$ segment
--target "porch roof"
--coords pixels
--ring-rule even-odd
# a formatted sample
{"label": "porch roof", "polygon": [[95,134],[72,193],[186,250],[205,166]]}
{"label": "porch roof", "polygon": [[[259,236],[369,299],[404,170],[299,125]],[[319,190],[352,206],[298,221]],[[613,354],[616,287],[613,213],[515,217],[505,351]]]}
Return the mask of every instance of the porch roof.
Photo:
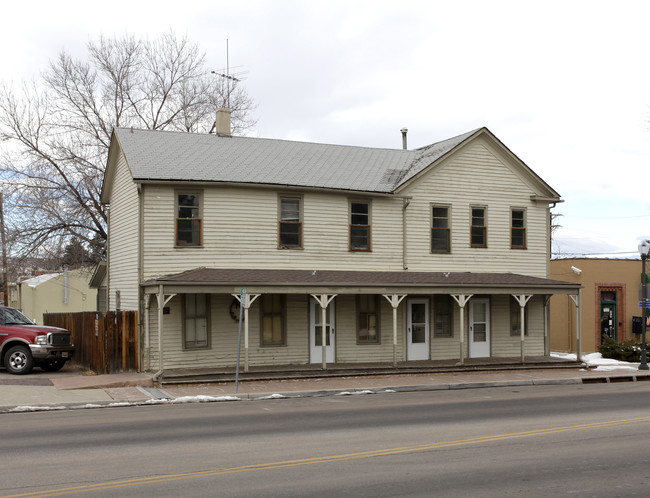
{"label": "porch roof", "polygon": [[142,284],[147,294],[156,293],[161,284],[167,292],[185,293],[196,292],[199,286],[202,292],[217,293],[239,293],[243,287],[249,292],[262,293],[292,293],[296,294],[323,293],[352,294],[376,293],[405,294],[421,293],[444,294],[454,293],[465,294],[520,294],[577,294],[581,284],[510,273],[433,272],[392,271],[299,270],[290,269],[232,269],[201,267],[179,273],[157,277]]}

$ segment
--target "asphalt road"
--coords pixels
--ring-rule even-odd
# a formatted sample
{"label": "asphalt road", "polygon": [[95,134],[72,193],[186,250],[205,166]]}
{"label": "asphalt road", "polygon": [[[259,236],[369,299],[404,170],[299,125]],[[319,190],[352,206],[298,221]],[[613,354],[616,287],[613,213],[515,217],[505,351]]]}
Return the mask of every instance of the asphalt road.
{"label": "asphalt road", "polygon": [[650,383],[518,387],[256,401],[7,414],[0,415],[0,496],[282,496],[548,496],[553,494],[583,496],[647,496],[650,483]]}

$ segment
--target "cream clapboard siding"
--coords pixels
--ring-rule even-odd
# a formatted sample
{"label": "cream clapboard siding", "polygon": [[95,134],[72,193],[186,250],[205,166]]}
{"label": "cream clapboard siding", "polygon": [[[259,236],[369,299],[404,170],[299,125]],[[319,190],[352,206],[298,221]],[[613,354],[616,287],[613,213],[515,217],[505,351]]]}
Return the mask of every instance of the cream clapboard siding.
{"label": "cream clapboard siding", "polygon": [[[211,345],[209,349],[183,350],[181,314],[181,297],[177,296],[169,302],[170,313],[164,315],[163,341],[165,358],[164,369],[196,367],[225,367],[234,366],[237,350],[238,322],[232,320],[228,312],[233,298],[227,295],[211,295]],[[305,295],[288,295],[287,300],[287,342],[285,346],[261,347],[260,342],[259,300],[254,303],[249,312],[249,365],[285,365],[309,363],[309,297]],[[340,295],[335,298],[336,309],[335,328],[337,363],[391,362],[393,358],[393,347],[392,308],[381,297],[380,328],[381,339],[379,344],[356,344],[356,297],[352,295]],[[520,353],[520,336],[510,336],[510,295],[499,295],[490,297],[491,357],[518,357]],[[543,306],[542,297],[534,296],[527,305],[528,334],[525,339],[525,352],[527,356],[544,354]],[[432,360],[450,360],[459,359],[460,349],[460,309],[455,307],[453,319],[453,337],[437,337],[431,333],[430,340],[430,356]],[[398,310],[397,361],[406,361],[406,307],[404,302]],[[158,368],[157,311],[153,305],[150,311],[151,333],[151,368]],[[464,355],[468,357],[469,339],[468,307],[464,319]],[[242,335],[242,369],[244,358],[244,339]],[[433,323],[434,315],[431,311],[429,323]]]}
{"label": "cream clapboard siding", "polygon": [[[493,296],[491,300],[491,355],[495,357],[518,357],[521,353],[521,336],[510,336],[510,296]],[[526,309],[528,324],[528,333],[525,337],[525,355],[544,355],[543,301],[541,296],[534,296],[527,304]]]}
{"label": "cream clapboard siding", "polygon": [[337,193],[308,192],[303,195],[303,249],[278,249],[278,190],[204,186],[195,190],[203,193],[203,248],[174,248],[175,226],[174,201],[176,191],[171,187],[146,185],[144,191],[145,198],[144,219],[144,278],[175,273],[198,267],[251,268],[272,268],[396,270],[402,269],[401,199],[378,197],[372,198],[372,252],[352,252],[348,251],[349,213],[349,200],[361,198]]}
{"label": "cream clapboard siding", "polygon": [[[175,226],[174,201],[175,191],[172,187],[145,185],[144,238],[144,277],[175,273],[202,266],[211,267],[395,270],[402,270],[402,198],[370,197],[372,208],[372,252],[352,252],[348,251],[349,231],[349,200],[363,197],[337,193],[307,192],[303,194],[303,250],[278,249],[278,190],[205,186],[195,189],[203,193],[203,248],[174,248]],[[448,271],[509,272],[547,277],[548,231],[548,205],[531,201],[532,189],[486,140],[471,144],[425,175],[403,193],[413,198],[407,210],[408,269],[412,271]],[[452,254],[430,254],[431,207],[434,203],[451,207]],[[488,248],[470,248],[469,233],[472,206],[487,207]],[[510,249],[510,224],[511,208],[522,208],[526,211],[527,250]]]}
{"label": "cream clapboard siding", "polygon": [[[496,295],[490,297],[490,315],[491,357],[519,357],[521,352],[521,341],[520,336],[510,336],[510,295]],[[529,356],[544,355],[543,297],[535,296],[527,303],[526,310],[528,325],[528,334],[525,338],[525,354]],[[446,338],[431,336],[431,359],[436,360],[454,359],[459,358],[460,352],[459,336],[460,330],[460,309],[456,306],[454,311],[453,322],[453,337]],[[464,325],[464,352],[466,358],[469,354],[469,305],[465,308]]]}
{"label": "cream clapboard siding", "polygon": [[119,154],[110,203],[109,252],[110,263],[109,267],[110,303],[110,309],[116,309],[116,291],[120,292],[120,308],[124,310],[138,310],[139,289],[138,274],[138,246],[139,202],[137,189],[123,155]]}
{"label": "cream clapboard siding", "polygon": [[[228,295],[211,295],[210,347],[205,349],[184,350],[181,316],[181,296],[174,297],[168,304],[170,313],[163,316],[163,341],[164,369],[214,367],[230,367],[235,365],[238,345],[238,321],[234,321],[228,313],[233,297]],[[309,341],[308,296],[290,295],[287,299],[287,346],[260,347],[260,329],[259,302],[253,303],[249,313],[249,365],[278,365],[305,364],[309,362]],[[156,307],[152,306],[150,312],[150,327],[151,369],[159,369],[158,356],[158,319]],[[242,370],[244,363],[244,329],[242,328],[241,363]]]}
{"label": "cream clapboard siding", "polygon": [[[380,334],[380,344],[357,344],[356,305],[356,295],[341,295],[336,298],[336,361],[342,363],[387,362],[393,362],[393,341],[392,308],[386,300],[380,296],[380,314],[379,318]],[[398,360],[401,360],[405,345],[403,334],[404,327],[400,326],[404,319],[401,307],[398,313]]]}
{"label": "cream clapboard siding", "polygon": [[[413,197],[407,210],[408,250],[408,266],[410,270],[425,271],[511,272],[547,278],[548,266],[548,204],[531,202],[530,196],[535,193],[530,186],[487,140],[483,139],[464,148],[426,174],[403,193]],[[430,254],[431,205],[449,205],[451,213],[451,254]],[[471,206],[487,207],[487,248],[470,248],[470,242]],[[510,249],[510,224],[511,208],[522,208],[526,210],[527,250]]]}

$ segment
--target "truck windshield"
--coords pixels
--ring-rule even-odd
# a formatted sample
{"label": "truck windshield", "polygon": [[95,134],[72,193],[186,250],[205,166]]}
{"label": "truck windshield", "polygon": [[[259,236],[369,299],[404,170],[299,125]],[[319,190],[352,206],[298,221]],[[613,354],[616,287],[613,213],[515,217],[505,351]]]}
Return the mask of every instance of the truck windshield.
{"label": "truck windshield", "polygon": [[11,308],[4,308],[0,310],[0,323],[6,326],[11,325],[31,325],[34,323],[30,320],[18,310]]}

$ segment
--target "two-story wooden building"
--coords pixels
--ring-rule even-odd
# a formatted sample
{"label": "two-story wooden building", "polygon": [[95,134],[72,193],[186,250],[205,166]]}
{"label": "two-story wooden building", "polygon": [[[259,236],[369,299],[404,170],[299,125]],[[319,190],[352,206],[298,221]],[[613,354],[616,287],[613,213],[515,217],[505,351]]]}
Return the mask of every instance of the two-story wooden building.
{"label": "two-story wooden building", "polygon": [[220,134],[208,135],[117,128],[113,132],[101,201],[109,206],[108,270],[106,283],[110,309],[139,310],[141,319],[141,365],[150,370],[234,366],[238,352],[239,302],[244,303],[245,319],[241,352],[246,369],[251,365],[279,365],[378,362],[390,363],[482,357],[512,357],[549,354],[548,303],[551,294],[579,295],[579,284],[549,280],[550,205],[560,202],[560,196],[484,127],[416,150],[343,146],[230,136],[227,116]]}

